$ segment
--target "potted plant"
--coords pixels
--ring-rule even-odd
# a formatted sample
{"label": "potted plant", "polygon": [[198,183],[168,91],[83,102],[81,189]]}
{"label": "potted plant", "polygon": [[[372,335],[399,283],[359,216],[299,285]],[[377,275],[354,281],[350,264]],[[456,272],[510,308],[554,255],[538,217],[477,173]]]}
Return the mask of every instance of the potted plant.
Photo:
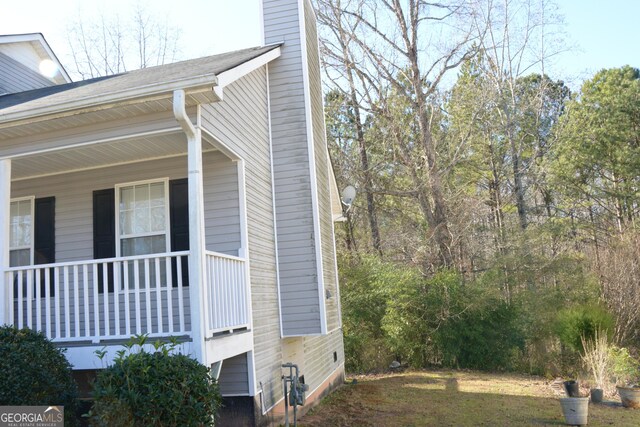
{"label": "potted plant", "polygon": [[605,382],[607,379],[607,374],[610,369],[610,347],[606,332],[596,330],[593,339],[588,339],[583,335],[581,338],[583,349],[582,359],[584,364],[593,376],[595,387],[591,389],[591,401],[594,403],[601,403],[603,399]]}
{"label": "potted plant", "polygon": [[624,407],[633,408],[640,408],[640,387],[637,382],[640,378],[640,367],[638,361],[631,356],[626,348],[621,348],[613,347],[610,351],[611,360],[613,365],[612,369],[616,379],[616,387]]}

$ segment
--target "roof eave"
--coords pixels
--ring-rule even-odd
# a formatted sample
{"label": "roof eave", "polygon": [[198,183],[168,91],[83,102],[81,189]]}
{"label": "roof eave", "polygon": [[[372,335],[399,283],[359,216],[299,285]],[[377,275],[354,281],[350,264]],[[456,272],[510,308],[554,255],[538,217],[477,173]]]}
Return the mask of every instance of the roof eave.
{"label": "roof eave", "polygon": [[269,45],[272,49],[263,54],[230,69],[222,72],[218,74],[218,80],[219,86],[223,88],[261,67],[262,67],[281,56],[281,49],[282,43],[277,43],[275,44]]}
{"label": "roof eave", "polygon": [[60,103],[27,111],[5,114],[0,121],[0,128],[27,124],[89,112],[99,111],[116,107],[172,98],[174,90],[183,89],[186,95],[202,94],[210,103],[221,101],[221,97],[216,89],[218,82],[216,75],[212,74],[191,79],[179,80],[146,86],[133,88],[93,97],[89,97],[65,103]]}

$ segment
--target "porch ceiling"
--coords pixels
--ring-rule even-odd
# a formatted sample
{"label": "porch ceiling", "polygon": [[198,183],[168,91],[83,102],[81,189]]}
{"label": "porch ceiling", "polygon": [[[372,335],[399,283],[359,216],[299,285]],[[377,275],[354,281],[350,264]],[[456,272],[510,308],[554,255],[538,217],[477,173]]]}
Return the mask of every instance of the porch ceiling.
{"label": "porch ceiling", "polygon": [[[173,130],[159,135],[132,138],[94,144],[73,148],[40,153],[14,159],[12,163],[12,180],[20,180],[38,177],[55,175],[77,171],[94,169],[113,165],[139,162],[148,160],[178,156],[187,154],[186,138],[180,130]],[[203,151],[210,151],[214,149],[209,138],[203,137]]]}

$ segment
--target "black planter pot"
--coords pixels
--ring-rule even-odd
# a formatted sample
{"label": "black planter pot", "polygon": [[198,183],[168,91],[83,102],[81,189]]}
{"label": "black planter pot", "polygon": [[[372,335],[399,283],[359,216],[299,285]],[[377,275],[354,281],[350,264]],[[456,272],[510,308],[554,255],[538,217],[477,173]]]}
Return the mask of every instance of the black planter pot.
{"label": "black planter pot", "polygon": [[571,381],[565,381],[563,384],[568,397],[579,397],[579,384],[578,382],[574,380],[569,380]]}
{"label": "black planter pot", "polygon": [[603,389],[595,388],[596,389],[591,389],[590,396],[591,394],[591,402],[594,403],[602,403],[603,399]]}

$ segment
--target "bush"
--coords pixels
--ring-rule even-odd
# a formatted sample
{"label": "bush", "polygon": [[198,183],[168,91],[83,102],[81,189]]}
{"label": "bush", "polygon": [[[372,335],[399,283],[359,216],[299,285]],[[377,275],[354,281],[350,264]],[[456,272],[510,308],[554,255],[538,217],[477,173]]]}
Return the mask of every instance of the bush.
{"label": "bush", "polygon": [[386,310],[388,284],[397,282],[399,278],[398,269],[392,263],[385,263],[374,257],[364,257],[358,260],[348,259],[340,259],[341,302],[343,315],[343,326],[345,353],[345,364],[348,372],[367,372],[378,371],[386,369],[395,356],[387,345],[387,341],[381,328],[381,323]]}
{"label": "bush", "polygon": [[525,344],[525,339],[523,331],[520,325],[520,315],[517,307],[498,300],[489,299],[476,306],[470,306],[468,310],[445,323],[437,333],[437,337],[443,354],[443,364],[447,366],[484,370],[515,370],[524,350]]}
{"label": "bush", "polygon": [[387,312],[383,320],[383,329],[386,333],[391,346],[397,354],[401,355],[412,367],[424,367],[432,363],[437,362],[441,341],[436,338],[437,332],[448,322],[457,317],[465,310],[466,304],[461,278],[455,271],[443,270],[428,278],[423,277],[418,271],[407,270],[404,280],[400,280],[390,286]]}
{"label": "bush", "polygon": [[586,340],[593,340],[597,331],[604,331],[610,339],[613,330],[614,322],[612,316],[608,313],[606,309],[596,305],[583,305],[561,310],[556,319],[556,333],[562,344],[576,352],[582,352],[582,337]]}
{"label": "bush", "polygon": [[[139,426],[211,426],[221,404],[221,398],[216,381],[210,377],[208,368],[183,354],[170,354],[177,344],[155,344],[156,351],[152,353],[143,350],[146,337],[138,337],[131,340],[118,355],[113,365],[99,372],[95,381],[93,393],[95,403],[90,415],[93,424],[103,426]],[[141,346],[138,352],[133,351],[135,344]]]}
{"label": "bush", "polygon": [[609,356],[611,367],[611,373],[613,374],[615,383],[619,385],[628,385],[640,380],[640,362],[633,357],[629,352],[627,348],[620,348],[613,345],[609,350]]}
{"label": "bush", "polygon": [[18,329],[12,326],[0,326],[0,406],[38,406],[61,405],[65,408],[65,425],[75,425],[77,386],[72,376],[71,366],[60,349],[56,348],[43,334],[26,328]]}
{"label": "bush", "polygon": [[437,363],[452,367],[513,370],[515,360],[521,358],[524,342],[519,308],[503,302],[490,287],[476,284],[465,284],[461,275],[451,270],[442,270],[426,278],[418,268],[381,261],[374,257],[365,257],[340,266],[346,366],[349,372],[357,372],[386,369],[393,359],[418,369]]}

